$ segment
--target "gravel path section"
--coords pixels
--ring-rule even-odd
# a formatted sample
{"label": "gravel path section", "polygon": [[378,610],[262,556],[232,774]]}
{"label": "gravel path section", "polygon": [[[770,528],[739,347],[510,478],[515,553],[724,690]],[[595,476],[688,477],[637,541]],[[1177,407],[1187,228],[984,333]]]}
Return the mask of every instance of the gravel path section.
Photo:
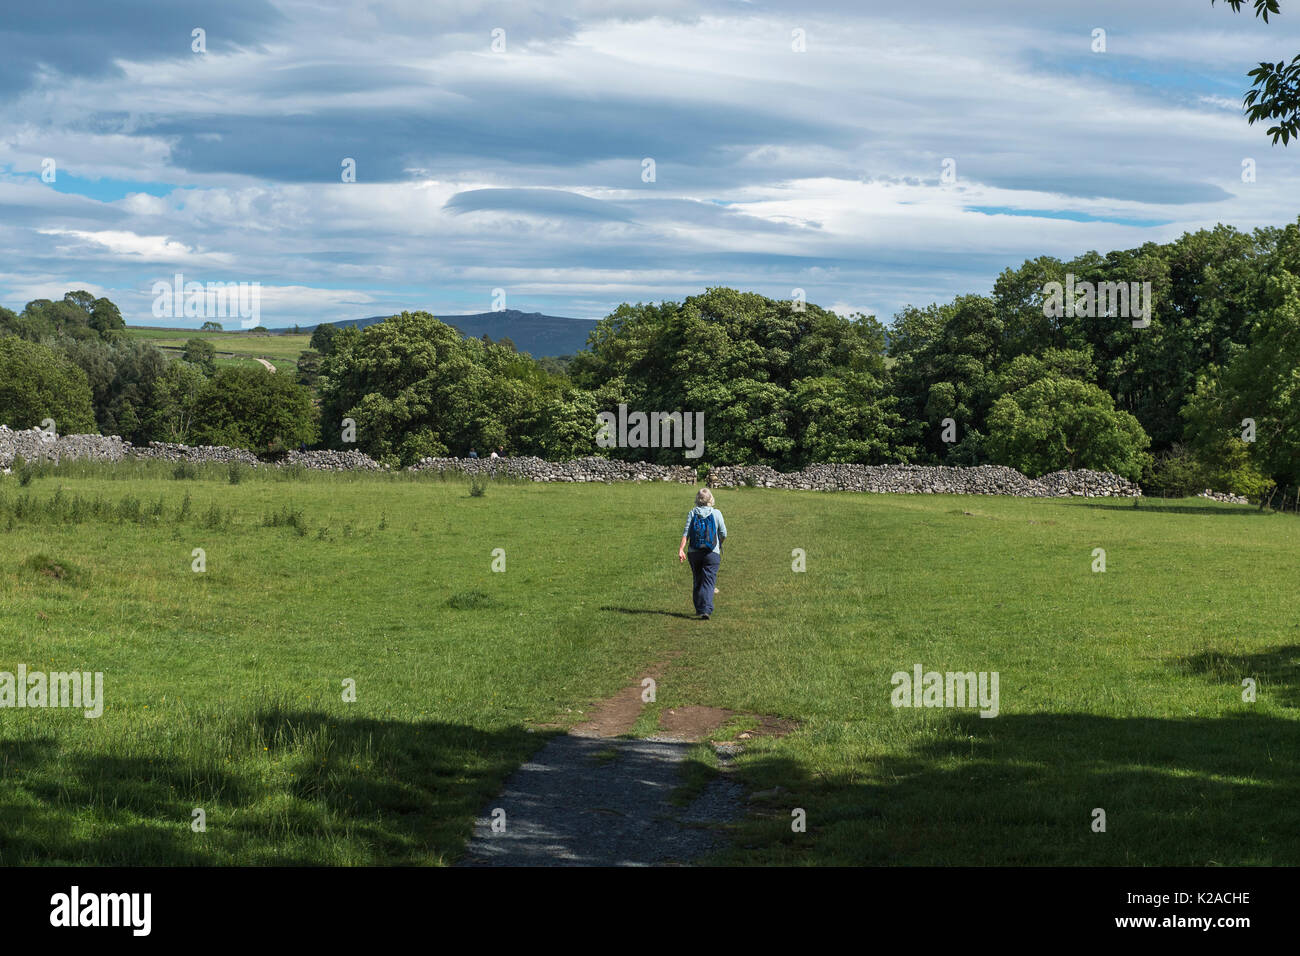
{"label": "gravel path section", "polygon": [[[633,739],[557,736],[511,776],[502,794],[483,809],[459,866],[628,866],[685,865],[725,844],[717,825],[740,818],[744,812],[744,788],[730,781],[714,778],[689,806],[674,807],[668,797],[682,782],[680,768],[693,744],[658,738]],[[505,810],[505,832],[493,833],[490,825],[494,808]]]}

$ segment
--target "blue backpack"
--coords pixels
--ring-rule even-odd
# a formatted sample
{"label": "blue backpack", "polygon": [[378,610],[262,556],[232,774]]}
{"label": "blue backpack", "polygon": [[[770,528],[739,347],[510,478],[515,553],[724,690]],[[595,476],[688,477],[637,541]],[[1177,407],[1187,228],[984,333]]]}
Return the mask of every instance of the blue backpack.
{"label": "blue backpack", "polygon": [[716,544],[717,536],[717,528],[715,515],[711,513],[706,516],[697,511],[692,514],[688,537],[690,548],[694,550],[706,549],[711,551]]}

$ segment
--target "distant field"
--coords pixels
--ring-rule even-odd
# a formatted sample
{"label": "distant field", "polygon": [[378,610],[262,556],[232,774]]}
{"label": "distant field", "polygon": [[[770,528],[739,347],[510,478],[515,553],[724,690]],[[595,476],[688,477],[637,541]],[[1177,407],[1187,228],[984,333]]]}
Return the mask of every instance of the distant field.
{"label": "distant field", "polygon": [[[767,798],[754,801],[721,860],[739,864],[1299,864],[1300,645],[1295,594],[1296,518],[1200,501],[1160,505],[1106,500],[840,494],[741,489],[717,493],[729,530],[714,620],[689,621],[688,575],[674,553],[693,489],[674,485],[493,484],[478,499],[460,482],[405,475],[246,474],[234,485],[223,467],[185,481],[157,462],[0,480],[0,669],[104,671],[108,704],[98,720],[65,711],[0,709],[0,864],[443,864],[457,859],[476,813],[548,734],[542,723],[570,721],[659,662],[658,698],[636,729],[649,734],[662,708],[704,704],[797,721],[788,737],[752,739],[730,773]],[[924,669],[999,672],[1001,713],[891,707],[891,674]],[[807,811],[808,832],[791,832],[791,808]],[[690,775],[716,773],[704,746]],[[1243,702],[1241,681],[1258,680],[1258,701]],[[191,832],[193,809],[206,811],[207,833]],[[1091,831],[1094,808],[1107,811],[1107,832]],[[506,572],[492,573],[493,549],[505,549]],[[806,550],[806,572],[792,571],[794,548]],[[1094,548],[1106,549],[1106,572],[1093,572]],[[190,569],[196,547],[206,551],[206,572]],[[347,679],[356,681],[356,702],[341,699]]]}
{"label": "distant field", "polygon": [[189,338],[200,338],[212,343],[217,352],[217,365],[256,365],[258,357],[268,360],[280,370],[281,365],[293,369],[301,353],[309,348],[310,335],[277,334],[255,336],[243,331],[203,332],[196,330],[128,327],[127,332],[131,338],[148,342],[172,356],[179,356]]}

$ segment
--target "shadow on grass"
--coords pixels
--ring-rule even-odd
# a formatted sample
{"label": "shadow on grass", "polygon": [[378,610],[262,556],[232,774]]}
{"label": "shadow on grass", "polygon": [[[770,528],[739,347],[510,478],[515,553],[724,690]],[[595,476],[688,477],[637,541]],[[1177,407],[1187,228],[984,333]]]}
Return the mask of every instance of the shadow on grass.
{"label": "shadow on grass", "polygon": [[[929,741],[822,776],[776,751],[743,763],[740,771],[752,790],[784,789],[752,803],[754,814],[735,829],[733,848],[715,862],[835,865],[1294,865],[1300,862],[1300,830],[1294,826],[1294,808],[1300,797],[1300,778],[1294,757],[1300,750],[1300,722],[1244,712],[1230,717],[1165,719],[1117,718],[1080,714],[1005,715],[990,720],[964,713],[941,722],[925,735]],[[805,809],[808,833],[792,832],[790,812]],[[1092,831],[1095,809],[1106,811],[1106,833]]]}
{"label": "shadow on grass", "polygon": [[[1300,865],[1300,830],[1293,822],[1300,796],[1300,644],[1243,655],[1211,651],[1170,661],[1170,669],[1220,684],[1239,701],[1242,676],[1259,679],[1260,704],[1235,703],[1226,716],[1141,717],[1069,713],[1008,713],[986,720],[969,711],[901,712],[879,720],[900,725],[855,744],[840,731],[755,742],[755,752],[739,759],[736,771],[758,797],[749,818],[731,828],[734,844],[715,862],[844,865]],[[516,727],[491,732],[456,724],[344,717],[320,711],[270,707],[195,727],[193,738],[173,745],[132,743],[126,754],[77,752],[75,738],[0,732],[0,864],[165,865],[258,864],[305,865],[450,863],[470,833],[474,819],[505,781],[546,739]],[[207,833],[189,829],[195,807],[207,811]],[[791,811],[805,811],[808,832],[793,832]],[[1106,833],[1091,829],[1097,807],[1106,811]],[[628,827],[626,820],[599,817],[601,826]]]}
{"label": "shadow on grass", "polygon": [[603,606],[598,610],[605,611],[610,611],[624,614],[637,615],[659,615],[690,620],[694,620],[695,616],[684,612],[675,612],[653,609],[645,609],[629,608],[609,606]]}
{"label": "shadow on grass", "polygon": [[[774,749],[742,758],[737,769],[753,791],[766,792],[747,821],[734,829],[735,844],[718,862],[848,865],[1300,865],[1300,829],[1294,825],[1294,808],[1300,800],[1300,712],[1265,712],[1264,707],[1300,708],[1300,644],[1243,655],[1212,651],[1168,662],[1171,669],[1219,683],[1233,701],[1226,716],[1139,717],[1068,713],[1007,714],[987,720],[970,711],[928,710],[923,728],[885,735],[893,751],[853,763],[809,754],[792,738],[769,745]],[[1256,677],[1260,703],[1241,702],[1241,678]],[[806,810],[808,833],[792,832],[790,813],[795,808]],[[1106,811],[1106,832],[1093,832],[1094,810]],[[921,714],[899,714],[909,725]]]}
{"label": "shadow on grass", "polygon": [[1251,654],[1241,654],[1229,652],[1207,651],[1197,655],[1175,659],[1174,666],[1186,672],[1207,678],[1215,682],[1230,685],[1241,691],[1243,679],[1252,678],[1257,682],[1257,692],[1260,697],[1275,693],[1279,702],[1288,707],[1300,708],[1300,645],[1286,645]]}
{"label": "shadow on grass", "polygon": [[[161,865],[263,864],[292,865],[371,864],[422,865],[449,861],[459,854],[477,813],[510,773],[547,739],[518,727],[492,733],[456,724],[345,718],[323,712],[268,708],[212,729],[183,744],[190,752],[124,756],[78,752],[66,740],[0,735],[0,864]],[[206,811],[206,833],[190,829],[195,807]]]}

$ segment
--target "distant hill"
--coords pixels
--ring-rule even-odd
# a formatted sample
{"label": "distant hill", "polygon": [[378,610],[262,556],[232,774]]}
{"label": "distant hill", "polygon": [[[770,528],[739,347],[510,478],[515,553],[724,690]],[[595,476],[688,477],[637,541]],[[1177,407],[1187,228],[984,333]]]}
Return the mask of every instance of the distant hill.
{"label": "distant hill", "polygon": [[[434,315],[438,320],[456,328],[466,336],[478,338],[485,334],[494,340],[509,337],[519,351],[528,353],[535,357],[569,355],[584,350],[588,334],[595,326],[594,321],[507,309],[503,311],[454,316]],[[341,327],[351,326],[362,328],[385,320],[390,316],[376,316],[368,318],[338,321],[331,324]],[[299,326],[305,332],[313,331],[316,326]]]}

